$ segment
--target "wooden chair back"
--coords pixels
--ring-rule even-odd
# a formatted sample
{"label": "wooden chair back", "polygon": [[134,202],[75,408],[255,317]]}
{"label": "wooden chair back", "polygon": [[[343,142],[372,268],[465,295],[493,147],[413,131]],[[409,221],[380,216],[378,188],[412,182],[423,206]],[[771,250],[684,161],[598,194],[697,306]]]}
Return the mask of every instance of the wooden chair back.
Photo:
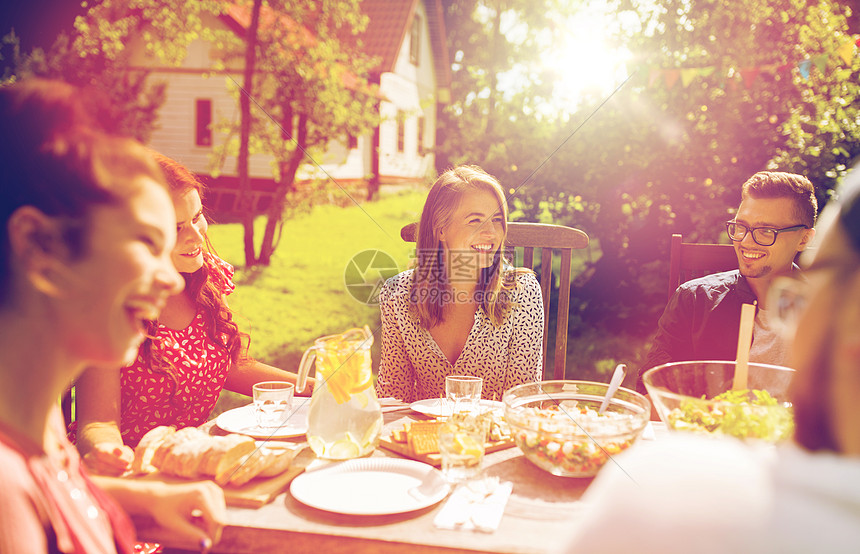
{"label": "wooden chair back", "polygon": [[[547,371],[549,328],[550,298],[551,285],[553,281],[553,258],[555,254],[560,261],[560,275],[558,301],[555,307],[557,319],[554,349],[554,366],[552,375],[554,379],[565,379],[571,276],[571,262],[573,250],[587,248],[589,241],[587,234],[581,230],[565,226],[522,222],[510,222],[508,226],[506,246],[506,256],[516,264],[535,270],[535,250],[540,249],[540,273],[538,277],[541,285],[544,309],[543,370]],[[417,237],[417,223],[411,223],[401,228],[401,236],[405,242],[415,242]],[[523,259],[519,260],[515,254],[516,247],[523,248]]]}
{"label": "wooden chair back", "polygon": [[731,270],[738,268],[738,262],[733,246],[728,244],[683,243],[681,234],[673,234],[671,238],[670,255],[670,264],[668,290],[668,298],[671,298],[678,286],[688,280],[714,273]]}

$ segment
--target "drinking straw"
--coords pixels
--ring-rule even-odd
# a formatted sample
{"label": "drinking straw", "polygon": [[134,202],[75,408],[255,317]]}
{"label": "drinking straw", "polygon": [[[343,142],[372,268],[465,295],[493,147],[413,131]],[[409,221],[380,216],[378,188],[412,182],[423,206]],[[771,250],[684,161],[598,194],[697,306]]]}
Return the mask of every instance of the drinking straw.
{"label": "drinking straw", "polygon": [[742,390],[747,389],[749,355],[752,339],[752,335],[756,308],[754,304],[743,304],[742,306],[737,347],[736,364],[733,383],[733,390]]}

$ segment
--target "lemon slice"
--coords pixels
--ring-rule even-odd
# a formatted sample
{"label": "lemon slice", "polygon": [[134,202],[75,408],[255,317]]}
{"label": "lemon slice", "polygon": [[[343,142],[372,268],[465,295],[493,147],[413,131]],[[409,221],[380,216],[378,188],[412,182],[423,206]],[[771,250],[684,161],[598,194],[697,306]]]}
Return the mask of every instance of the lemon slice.
{"label": "lemon slice", "polygon": [[308,435],[307,440],[311,448],[315,454],[319,457],[323,457],[325,453],[325,442],[320,438],[316,436]]}
{"label": "lemon slice", "polygon": [[356,393],[361,392],[368,388],[372,385],[372,371],[370,365],[361,364],[352,375],[353,379],[350,389],[351,393]]}
{"label": "lemon slice", "polygon": [[332,444],[329,450],[328,455],[329,458],[338,459],[348,459],[357,457],[361,454],[361,449],[359,445],[351,434],[348,431],[345,438],[337,441]]}
{"label": "lemon slice", "polygon": [[483,453],[483,447],[474,438],[467,434],[462,432],[457,432],[454,437],[455,449],[457,453],[472,457],[480,457]]}
{"label": "lemon slice", "polygon": [[369,402],[367,393],[356,393],[351,396],[355,399],[359,409],[363,410],[367,407]]}

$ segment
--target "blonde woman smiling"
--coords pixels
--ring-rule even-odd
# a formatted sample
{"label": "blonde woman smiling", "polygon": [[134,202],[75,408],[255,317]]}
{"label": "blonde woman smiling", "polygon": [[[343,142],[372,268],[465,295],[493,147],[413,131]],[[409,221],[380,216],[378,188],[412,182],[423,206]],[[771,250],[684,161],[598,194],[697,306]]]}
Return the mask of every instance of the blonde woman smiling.
{"label": "blonde woman smiling", "polygon": [[543,306],[539,282],[530,270],[512,267],[503,259],[503,247],[507,231],[507,202],[499,182],[480,168],[473,166],[458,166],[441,174],[430,190],[419,222],[416,267],[389,279],[380,294],[382,321],[382,356],[376,390],[380,396],[392,396],[407,402],[441,396],[445,390],[445,376],[455,374],[483,377],[482,397],[497,400],[509,387],[540,380],[542,370]]}

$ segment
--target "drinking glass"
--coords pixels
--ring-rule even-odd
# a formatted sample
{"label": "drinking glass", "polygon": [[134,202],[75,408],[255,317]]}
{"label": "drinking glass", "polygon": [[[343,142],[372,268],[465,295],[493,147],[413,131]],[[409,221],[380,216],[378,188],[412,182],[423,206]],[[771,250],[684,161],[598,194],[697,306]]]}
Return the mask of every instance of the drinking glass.
{"label": "drinking glass", "polygon": [[483,381],[480,377],[461,375],[451,375],[446,377],[446,397],[448,402],[452,405],[453,413],[457,413],[461,411],[468,412],[479,412]]}
{"label": "drinking glass", "polygon": [[257,424],[262,429],[277,429],[285,424],[290,415],[294,390],[294,385],[288,382],[274,381],[267,381],[253,384],[253,399]]}
{"label": "drinking glass", "polygon": [[476,414],[460,413],[453,414],[438,429],[442,472],[448,482],[457,483],[478,477],[481,473],[485,449],[485,443],[489,430],[489,419]]}

